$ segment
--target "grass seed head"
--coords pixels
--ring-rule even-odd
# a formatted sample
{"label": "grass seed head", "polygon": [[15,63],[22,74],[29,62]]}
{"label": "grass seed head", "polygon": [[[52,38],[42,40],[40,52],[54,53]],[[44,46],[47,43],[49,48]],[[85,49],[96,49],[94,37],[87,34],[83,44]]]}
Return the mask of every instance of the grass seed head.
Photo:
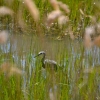
{"label": "grass seed head", "polygon": [[63,14],[62,13],[60,10],[55,10],[53,11],[48,14],[47,21],[47,25],[50,26],[51,26],[54,21]]}
{"label": "grass seed head", "polygon": [[8,62],[4,62],[1,66],[1,71],[7,75],[7,76],[11,76],[17,74],[17,75],[21,75],[22,74],[22,70],[21,70],[15,66],[15,65]]}
{"label": "grass seed head", "polygon": [[64,15],[61,15],[58,19],[58,23],[61,27],[64,23],[65,24],[69,21],[69,17]]}
{"label": "grass seed head", "polygon": [[39,19],[39,11],[35,4],[32,0],[23,0],[24,2],[24,3],[28,9],[35,21],[38,21]]}
{"label": "grass seed head", "polygon": [[97,33],[100,34],[100,23],[98,23],[97,26]]}
{"label": "grass seed head", "polygon": [[0,9],[0,16],[9,15],[13,16],[14,13],[13,10],[5,6],[1,6]]}
{"label": "grass seed head", "polygon": [[56,100],[56,98],[53,92],[53,91],[50,90],[49,93],[50,100]]}
{"label": "grass seed head", "polygon": [[94,41],[94,45],[98,46],[99,48],[100,46],[100,36],[99,36],[95,38]]}
{"label": "grass seed head", "polygon": [[69,6],[61,2],[58,2],[58,4],[63,11],[68,14],[70,13],[70,11]]}
{"label": "grass seed head", "polygon": [[59,10],[59,6],[57,0],[49,0],[49,1],[51,4],[54,10]]}
{"label": "grass seed head", "polygon": [[9,37],[8,33],[9,34],[6,30],[4,30],[0,32],[0,44],[2,44],[6,43]]}
{"label": "grass seed head", "polygon": [[84,46],[87,48],[89,48],[93,46],[93,43],[91,39],[91,35],[94,34],[95,34],[95,30],[94,27],[90,27],[92,26],[88,27],[85,29],[84,42]]}

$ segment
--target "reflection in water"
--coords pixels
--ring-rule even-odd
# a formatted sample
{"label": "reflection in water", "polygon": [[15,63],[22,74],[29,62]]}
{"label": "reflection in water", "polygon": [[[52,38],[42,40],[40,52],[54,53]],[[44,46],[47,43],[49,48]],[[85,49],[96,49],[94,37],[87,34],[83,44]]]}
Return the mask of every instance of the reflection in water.
{"label": "reflection in water", "polygon": [[[95,48],[92,48],[88,50],[89,49],[85,50],[84,56],[85,54],[85,60],[86,68],[90,67],[88,66],[93,66],[93,67],[100,64],[100,49],[97,47],[93,47]],[[89,62],[90,60],[91,58],[91,62]]]}
{"label": "reflection in water", "polygon": [[1,44],[0,48],[1,47],[2,54],[3,53],[9,53],[10,51],[10,41],[8,41],[7,44]]}

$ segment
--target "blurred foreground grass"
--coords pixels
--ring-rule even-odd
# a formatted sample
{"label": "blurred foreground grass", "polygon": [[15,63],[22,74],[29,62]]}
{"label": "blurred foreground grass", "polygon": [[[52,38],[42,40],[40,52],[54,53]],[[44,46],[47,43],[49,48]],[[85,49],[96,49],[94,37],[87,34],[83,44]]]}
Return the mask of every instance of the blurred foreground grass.
{"label": "blurred foreground grass", "polygon": [[[20,30],[25,31],[26,29],[30,29],[27,31],[36,31],[36,34],[54,34],[59,36],[59,35],[63,36],[70,33],[65,33],[70,30],[74,33],[72,34],[82,37],[83,35],[83,33],[86,26],[90,24],[91,20],[90,18],[85,16],[80,13],[80,8],[84,13],[85,14],[91,16],[95,14],[96,10],[95,9],[95,3],[98,1],[91,0],[87,1],[87,0],[69,0],[65,1],[67,0],[58,1],[58,2],[61,7],[61,8],[56,7],[58,8],[54,7],[59,5],[55,5],[56,0],[35,0],[34,2],[35,4],[32,4],[31,0],[28,1],[30,1],[29,5],[27,0],[9,0],[7,3],[7,0],[0,0],[0,5],[3,6],[9,7],[10,9],[14,11],[14,20],[12,17],[7,19],[8,18],[1,18],[1,23],[5,23],[4,19],[5,20],[6,20],[8,24],[8,27],[3,27],[4,29],[6,28],[13,29],[15,32],[16,28]],[[48,15],[51,14],[52,11],[56,10],[59,9],[63,12],[64,15],[64,12],[66,14],[62,17],[68,17],[68,22],[64,21],[67,23],[60,28],[58,24],[60,24],[55,21],[54,24],[48,31],[48,28],[46,24],[47,18]],[[71,13],[66,13],[62,10],[69,10],[70,12]],[[34,22],[39,18],[37,17],[40,17],[38,22]],[[38,16],[38,12],[39,10],[39,15],[41,16]],[[11,25],[12,22],[15,25]],[[63,19],[62,22],[59,22],[63,24]],[[65,8],[68,6],[69,6],[69,8]],[[34,5],[36,4],[36,8]],[[32,9],[33,6],[34,10]],[[50,19],[53,20],[55,19]],[[30,7],[31,5],[32,7]]]}

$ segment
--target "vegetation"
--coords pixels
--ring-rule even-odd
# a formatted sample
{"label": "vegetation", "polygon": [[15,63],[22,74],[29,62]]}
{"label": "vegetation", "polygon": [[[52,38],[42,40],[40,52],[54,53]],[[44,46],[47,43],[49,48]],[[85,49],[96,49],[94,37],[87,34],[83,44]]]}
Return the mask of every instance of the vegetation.
{"label": "vegetation", "polygon": [[[82,14],[80,11],[81,10],[87,15],[91,16],[94,15],[95,10],[95,2],[97,2],[98,1],[89,0],[91,1],[83,0],[70,0],[62,0],[61,3],[64,3],[62,4],[56,4],[57,8],[56,8],[54,4],[53,6],[53,2],[55,5],[55,0],[52,2],[51,2],[52,0],[44,1],[46,0],[35,0],[35,5],[36,3],[37,8],[32,7],[35,9],[37,9],[39,10],[35,12],[34,11],[32,16],[31,9],[29,8],[30,4],[28,5],[27,0],[20,1],[18,0],[10,0],[8,4],[6,0],[1,0],[0,3],[1,6],[6,6],[13,10],[15,14],[14,15],[14,20],[15,20],[13,24],[15,24],[14,30],[18,27],[17,29],[21,28],[22,31],[25,31],[26,27],[24,26],[27,24],[28,29],[37,30],[37,28],[39,29],[37,33],[35,34],[56,34],[56,36],[62,35],[64,38],[64,35],[66,35],[66,30],[68,31],[72,31],[74,35],[79,36],[83,36],[83,33],[86,26],[90,24],[90,18],[83,15]],[[46,23],[47,23],[48,25],[51,20],[51,19],[47,18],[47,15],[50,14],[53,16],[57,16],[56,14],[54,15],[52,15],[52,10],[53,11],[57,9],[59,9],[65,13],[65,14],[63,15],[68,17],[67,22],[64,24],[62,28],[59,28],[59,26],[56,22],[58,21],[54,21],[58,18],[54,19],[52,19],[53,20],[52,23],[55,23],[50,29],[51,31],[48,30]],[[37,17],[40,17],[38,24],[37,21],[35,24],[35,22]],[[65,5],[70,7],[68,8],[63,8],[66,6]],[[40,16],[37,15],[38,11],[39,11]],[[69,10],[71,12],[66,12],[67,9],[67,11]],[[11,26],[9,26],[10,28],[11,30]],[[57,2],[59,3],[61,1]],[[9,19],[12,20],[12,19],[13,18]],[[48,19],[49,21],[49,22],[47,21]],[[67,33],[68,35],[69,33],[69,32]],[[32,0],[28,0],[30,1]],[[26,2],[27,4],[25,4]],[[8,23],[10,23],[9,21]],[[63,24],[62,22],[61,24]],[[61,7],[58,7],[59,6]],[[69,29],[70,27],[70,30]],[[61,31],[62,30],[64,31]]]}
{"label": "vegetation", "polygon": [[[100,52],[98,46],[100,46],[100,26],[99,19],[100,13],[99,15],[100,7],[98,6],[99,0],[96,1],[92,0],[64,0],[60,1],[52,0],[35,0],[34,2],[30,0],[8,0],[0,0],[0,30],[1,28],[0,35],[0,67],[0,100],[100,100],[100,90],[99,86],[100,82],[100,58],[99,54]],[[38,52],[44,50],[46,53],[46,57],[53,59],[61,66],[58,66],[57,72],[51,72],[41,67],[41,57],[35,58],[34,57]],[[79,40],[75,39],[79,36]],[[57,41],[61,39],[63,41]],[[53,39],[51,37],[52,35]]]}

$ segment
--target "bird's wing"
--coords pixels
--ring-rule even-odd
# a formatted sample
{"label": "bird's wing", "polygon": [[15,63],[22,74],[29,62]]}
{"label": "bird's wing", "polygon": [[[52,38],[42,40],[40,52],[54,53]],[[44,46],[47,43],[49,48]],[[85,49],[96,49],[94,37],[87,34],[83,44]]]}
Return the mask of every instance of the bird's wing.
{"label": "bird's wing", "polygon": [[49,69],[50,67],[51,70],[55,70],[56,72],[57,68],[57,62],[53,60],[49,60],[47,59],[44,61],[45,67]]}
{"label": "bird's wing", "polygon": [[46,65],[46,63],[54,65],[57,65],[57,62],[53,60],[46,59],[44,62]]}

